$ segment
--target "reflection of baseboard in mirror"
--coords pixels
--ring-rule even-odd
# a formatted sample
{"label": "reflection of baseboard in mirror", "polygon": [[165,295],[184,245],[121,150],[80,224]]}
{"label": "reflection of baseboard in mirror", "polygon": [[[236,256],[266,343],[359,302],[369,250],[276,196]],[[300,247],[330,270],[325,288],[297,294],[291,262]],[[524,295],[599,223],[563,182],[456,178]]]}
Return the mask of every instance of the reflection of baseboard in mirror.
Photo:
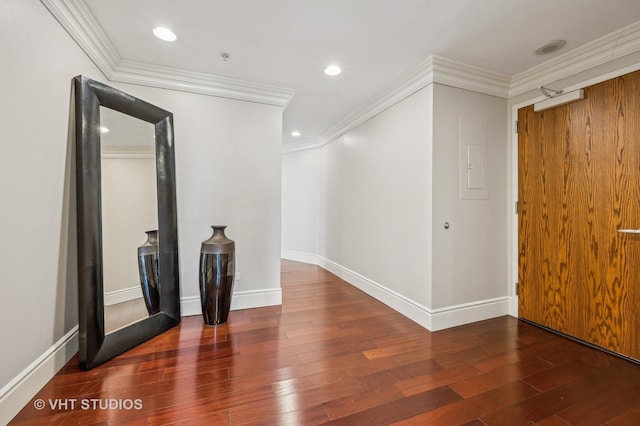
{"label": "reflection of baseboard in mirror", "polygon": [[105,320],[105,334],[107,334],[127,326],[136,322],[149,316],[143,299],[141,296],[140,298],[107,306],[105,302],[104,314]]}
{"label": "reflection of baseboard in mirror", "polygon": [[104,297],[104,306],[110,306],[144,297],[143,296],[142,291],[139,284],[128,288],[107,292],[105,292]]}

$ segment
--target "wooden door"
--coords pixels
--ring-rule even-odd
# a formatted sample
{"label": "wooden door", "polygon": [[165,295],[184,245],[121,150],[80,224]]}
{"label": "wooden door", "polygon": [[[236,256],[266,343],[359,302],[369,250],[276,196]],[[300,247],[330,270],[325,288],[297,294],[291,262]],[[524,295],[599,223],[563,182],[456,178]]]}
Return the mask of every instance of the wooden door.
{"label": "wooden door", "polygon": [[586,88],[584,100],[538,113],[530,106],[519,110],[519,315],[523,318],[621,354],[640,360],[640,234],[620,233],[619,229],[640,229],[640,71]]}

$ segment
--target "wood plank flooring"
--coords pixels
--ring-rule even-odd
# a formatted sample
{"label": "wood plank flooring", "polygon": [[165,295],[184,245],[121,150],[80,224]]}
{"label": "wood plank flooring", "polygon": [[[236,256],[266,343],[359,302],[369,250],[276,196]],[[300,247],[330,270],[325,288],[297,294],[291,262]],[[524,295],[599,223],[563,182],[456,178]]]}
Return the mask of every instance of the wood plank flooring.
{"label": "wood plank flooring", "polygon": [[[88,372],[80,371],[75,357],[15,417],[12,424],[153,425],[175,424],[204,425],[452,425],[636,425],[640,424],[640,366],[550,333],[508,316],[436,332],[428,331],[322,269],[312,265],[282,261],[283,306],[231,311],[229,323],[218,327],[204,327],[201,317],[185,317],[180,325]],[[36,400],[43,400],[45,409],[36,410]],[[63,401],[68,406],[51,408],[51,404]]]}

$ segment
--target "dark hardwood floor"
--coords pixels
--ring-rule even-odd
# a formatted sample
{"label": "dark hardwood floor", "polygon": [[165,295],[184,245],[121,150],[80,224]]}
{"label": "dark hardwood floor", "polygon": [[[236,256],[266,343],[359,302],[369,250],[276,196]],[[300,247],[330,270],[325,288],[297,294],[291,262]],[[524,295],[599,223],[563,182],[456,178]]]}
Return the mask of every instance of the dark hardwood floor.
{"label": "dark hardwood floor", "polygon": [[[204,326],[201,317],[185,317],[179,326],[88,372],[79,371],[77,358],[72,359],[13,420],[14,424],[151,425],[175,424],[246,425],[308,425],[328,423],[339,425],[530,425],[599,425],[640,425],[640,366],[550,333],[508,316],[436,332],[428,331],[331,274],[313,265],[282,261],[283,306],[231,312],[229,322],[216,328]],[[35,409],[37,399],[45,402],[45,409]],[[50,407],[63,400],[68,407]]]}

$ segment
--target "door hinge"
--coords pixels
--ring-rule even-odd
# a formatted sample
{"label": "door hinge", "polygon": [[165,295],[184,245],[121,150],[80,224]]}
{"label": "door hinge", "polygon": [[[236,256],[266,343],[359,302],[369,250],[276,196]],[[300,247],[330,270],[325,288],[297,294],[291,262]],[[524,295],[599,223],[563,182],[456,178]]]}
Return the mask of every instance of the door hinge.
{"label": "door hinge", "polygon": [[515,294],[516,296],[519,295],[519,284],[517,281],[515,284]]}
{"label": "door hinge", "polygon": [[515,213],[516,215],[519,214],[519,203],[517,200],[515,203]]}
{"label": "door hinge", "polygon": [[519,133],[519,121],[517,120],[516,119],[514,127],[515,129],[515,133]]}

